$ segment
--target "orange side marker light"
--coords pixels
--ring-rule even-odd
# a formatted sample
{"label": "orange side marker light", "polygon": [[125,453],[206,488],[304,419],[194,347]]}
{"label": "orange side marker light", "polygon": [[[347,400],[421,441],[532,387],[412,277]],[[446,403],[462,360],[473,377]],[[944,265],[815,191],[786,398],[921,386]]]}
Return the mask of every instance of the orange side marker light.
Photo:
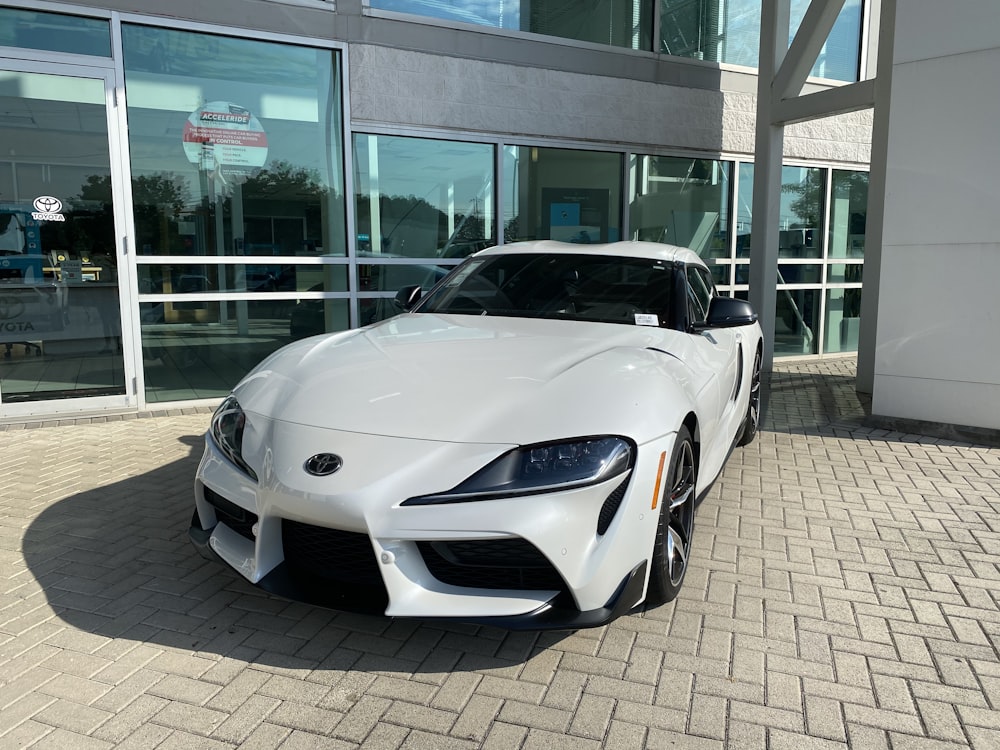
{"label": "orange side marker light", "polygon": [[660,458],[654,492],[652,499],[651,509],[655,510],[657,508],[660,492],[661,481],[666,457],[666,452],[662,452]]}

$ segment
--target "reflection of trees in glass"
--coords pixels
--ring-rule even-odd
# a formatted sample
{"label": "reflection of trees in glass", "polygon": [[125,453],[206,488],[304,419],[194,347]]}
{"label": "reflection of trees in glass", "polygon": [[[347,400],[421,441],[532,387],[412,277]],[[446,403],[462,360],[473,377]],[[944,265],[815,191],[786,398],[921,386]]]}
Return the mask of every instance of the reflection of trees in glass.
{"label": "reflection of trees in glass", "polygon": [[844,317],[860,317],[861,311],[860,303],[863,289],[844,289],[843,310]]}
{"label": "reflection of trees in glass", "polygon": [[520,218],[519,214],[505,222],[504,229],[504,238],[505,242],[513,242],[519,239],[523,239],[520,234]]}
{"label": "reflection of trees in glass", "polygon": [[[165,172],[133,176],[132,184],[133,214],[139,252],[158,254],[169,254],[173,252],[184,252],[178,230],[177,224],[189,203],[190,198],[185,180],[177,174]],[[91,176],[81,190],[81,197],[88,200],[99,200],[105,203],[110,216],[112,196],[110,176]]]}
{"label": "reflection of trees in glass", "polygon": [[[112,184],[110,174],[87,175],[77,195],[71,197],[64,209],[65,222],[46,222],[41,226],[42,246],[48,251],[67,253],[74,258],[101,258],[104,265],[114,264],[116,253]],[[132,182],[136,232],[140,243],[147,243],[161,234],[176,236],[176,222],[187,202],[186,188],[181,178],[167,174],[136,176]],[[162,228],[170,222],[174,222],[173,232],[167,232]]]}
{"label": "reflection of trees in glass", "polygon": [[[804,173],[804,179],[794,182],[786,182],[782,184],[781,191],[794,197],[789,205],[789,209],[794,216],[787,228],[815,228],[819,225],[824,189],[823,170],[815,169],[803,169],[793,168],[792,171]],[[785,178],[789,177],[786,169]]]}
{"label": "reflection of trees in glass", "polygon": [[[281,222],[288,226],[290,219],[303,219],[305,223],[304,236],[300,227],[282,237],[273,237],[266,241],[281,247],[280,254],[322,251],[329,254],[335,246],[339,247],[343,242],[342,238],[344,215],[341,194],[326,183],[320,171],[281,160],[274,160],[266,167],[244,181],[238,194],[242,200],[245,220],[253,217]],[[324,228],[324,217],[330,225]],[[323,240],[328,238],[333,247]]]}
{"label": "reflection of trees in glass", "polygon": [[164,172],[132,177],[132,185],[134,216],[138,246],[140,251],[158,254],[180,253],[185,252],[178,230],[177,223],[189,202],[189,197],[185,181],[177,174]]}
{"label": "reflection of trees in glass", "polygon": [[274,160],[270,164],[243,182],[243,197],[263,198],[281,200],[300,200],[304,197],[318,197],[326,194],[328,189],[317,170],[305,168],[283,160]]}

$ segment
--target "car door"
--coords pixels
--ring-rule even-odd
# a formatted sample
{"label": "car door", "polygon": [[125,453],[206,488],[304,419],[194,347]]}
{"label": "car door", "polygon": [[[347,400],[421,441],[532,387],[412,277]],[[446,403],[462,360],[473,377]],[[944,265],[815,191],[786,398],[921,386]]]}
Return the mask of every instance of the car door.
{"label": "car door", "polygon": [[706,380],[711,382],[712,386],[705,395],[706,399],[701,416],[703,436],[710,437],[710,445],[726,441],[713,439],[721,434],[727,436],[735,429],[733,422],[741,372],[741,347],[743,335],[738,328],[718,328],[706,330],[698,328],[698,323],[704,323],[713,297],[718,296],[709,271],[701,265],[688,264],[685,269],[685,283],[688,299],[688,324],[698,365],[703,368]]}

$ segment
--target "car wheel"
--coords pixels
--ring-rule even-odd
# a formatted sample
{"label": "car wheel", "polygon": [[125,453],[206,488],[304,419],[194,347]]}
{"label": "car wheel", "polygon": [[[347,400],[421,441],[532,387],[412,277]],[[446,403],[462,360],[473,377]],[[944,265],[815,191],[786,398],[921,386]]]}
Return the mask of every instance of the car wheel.
{"label": "car wheel", "polygon": [[662,498],[652,557],[652,564],[646,601],[653,606],[672,601],[679,593],[688,564],[691,551],[696,505],[696,477],[697,469],[693,443],[688,429],[682,426],[678,432],[667,476],[667,487]]}
{"label": "car wheel", "polygon": [[762,354],[759,347],[756,354],[751,377],[748,409],[744,422],[743,430],[736,445],[743,446],[749,444],[755,439],[759,427],[761,399],[761,366]]}

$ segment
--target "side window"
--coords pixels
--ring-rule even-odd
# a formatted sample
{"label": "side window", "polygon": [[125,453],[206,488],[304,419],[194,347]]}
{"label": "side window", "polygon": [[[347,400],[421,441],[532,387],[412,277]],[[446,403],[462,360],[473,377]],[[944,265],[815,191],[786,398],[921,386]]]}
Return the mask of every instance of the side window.
{"label": "side window", "polygon": [[710,278],[706,279],[699,267],[689,266],[686,271],[688,298],[689,321],[693,323],[702,322],[706,319],[710,300],[713,295],[713,289]]}

